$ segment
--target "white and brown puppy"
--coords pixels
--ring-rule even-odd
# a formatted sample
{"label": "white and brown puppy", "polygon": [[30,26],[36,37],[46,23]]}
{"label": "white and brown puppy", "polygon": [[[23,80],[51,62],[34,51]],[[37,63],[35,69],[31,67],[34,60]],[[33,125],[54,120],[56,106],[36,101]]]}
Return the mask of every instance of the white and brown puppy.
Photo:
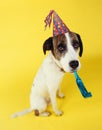
{"label": "white and brown puppy", "polygon": [[45,59],[40,68],[34,80],[31,91],[30,96],[30,108],[21,112],[14,114],[12,117],[20,116],[29,112],[34,111],[36,116],[46,116],[50,115],[50,112],[47,112],[46,110],[49,103],[51,102],[53,110],[55,113],[55,114],[59,116],[62,115],[62,111],[58,110],[56,100],[56,95],[58,94],[59,97],[63,98],[64,96],[63,92],[62,94],[60,88],[60,84],[65,73],[66,72],[70,72],[72,73],[75,69],[76,71],[80,69],[80,62],[78,58],[78,54],[80,57],[82,56],[83,48],[82,42],[80,37],[79,34],[73,33],[74,32],[69,32],[64,34],[63,34],[53,37],[48,38],[45,42],[44,41],[43,48],[44,54],[46,54],[46,51],[49,50],[51,51]]}

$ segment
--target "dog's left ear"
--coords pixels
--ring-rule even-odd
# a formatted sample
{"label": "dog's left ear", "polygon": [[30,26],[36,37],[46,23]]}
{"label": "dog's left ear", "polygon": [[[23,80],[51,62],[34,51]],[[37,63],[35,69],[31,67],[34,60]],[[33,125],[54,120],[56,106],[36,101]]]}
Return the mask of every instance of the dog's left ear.
{"label": "dog's left ear", "polygon": [[79,41],[80,50],[79,53],[80,58],[81,57],[83,53],[83,44],[81,38],[79,34],[76,34]]}
{"label": "dog's left ear", "polygon": [[45,55],[47,50],[52,50],[53,48],[53,38],[51,37],[49,38],[44,42],[43,47],[43,51]]}

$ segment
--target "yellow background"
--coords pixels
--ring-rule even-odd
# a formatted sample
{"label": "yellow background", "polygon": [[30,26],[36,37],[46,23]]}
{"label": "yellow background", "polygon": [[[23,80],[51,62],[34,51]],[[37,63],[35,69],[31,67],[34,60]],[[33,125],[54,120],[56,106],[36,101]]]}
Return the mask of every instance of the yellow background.
{"label": "yellow background", "polygon": [[[102,6],[102,0],[49,0],[0,0],[0,130],[42,130],[46,129],[47,130],[85,130],[102,130],[102,66]],[[93,97],[88,99],[84,99],[77,88],[73,74],[66,74],[63,80],[62,85],[62,89],[66,96],[65,99],[58,99],[58,106],[63,112],[64,110],[64,115],[60,117],[56,117],[54,113],[49,117],[36,117],[31,113],[27,115],[14,119],[10,119],[11,114],[29,107],[29,95],[33,79],[38,69],[42,62],[45,57],[42,51],[42,47],[44,40],[52,35],[52,28],[44,31],[44,20],[48,13],[50,9],[54,9],[60,16],[68,27],[73,31],[78,32],[81,36],[83,41],[84,47],[84,53],[82,58],[80,58],[82,64],[82,68],[79,72],[80,77],[82,78],[85,84],[87,89],[93,93]],[[50,111],[52,111],[50,106]]]}

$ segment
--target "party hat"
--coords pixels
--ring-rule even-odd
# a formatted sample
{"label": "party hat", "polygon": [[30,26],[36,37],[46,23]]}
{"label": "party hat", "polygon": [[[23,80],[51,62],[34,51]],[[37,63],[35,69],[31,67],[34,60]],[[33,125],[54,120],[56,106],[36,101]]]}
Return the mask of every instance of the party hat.
{"label": "party hat", "polygon": [[53,18],[53,36],[58,36],[56,35],[64,34],[68,32],[70,32],[69,28],[66,26],[62,20],[54,10],[51,10],[50,13],[49,13],[44,21],[45,23],[45,30],[47,26],[51,27],[50,26]]}

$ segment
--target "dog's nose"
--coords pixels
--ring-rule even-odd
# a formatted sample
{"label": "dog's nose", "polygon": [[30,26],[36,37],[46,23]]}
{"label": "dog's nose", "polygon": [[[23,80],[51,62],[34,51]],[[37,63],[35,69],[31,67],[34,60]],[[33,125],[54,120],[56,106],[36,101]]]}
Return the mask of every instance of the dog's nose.
{"label": "dog's nose", "polygon": [[79,63],[77,60],[74,60],[69,63],[69,64],[71,68],[76,69],[78,67]]}

